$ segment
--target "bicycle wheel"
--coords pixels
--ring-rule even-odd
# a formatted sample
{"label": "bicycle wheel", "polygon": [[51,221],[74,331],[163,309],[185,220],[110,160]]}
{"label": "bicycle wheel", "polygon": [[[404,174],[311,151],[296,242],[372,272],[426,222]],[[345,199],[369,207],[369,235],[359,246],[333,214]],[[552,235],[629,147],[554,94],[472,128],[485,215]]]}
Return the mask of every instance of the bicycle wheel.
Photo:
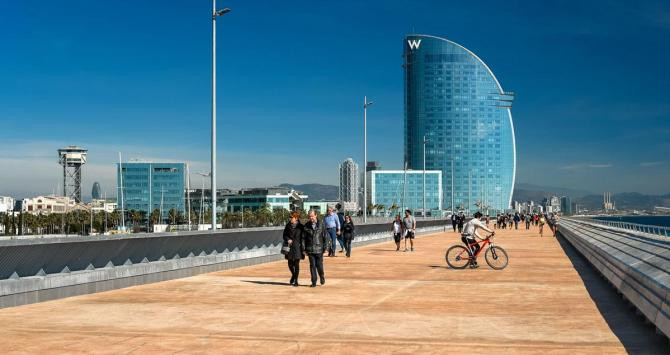
{"label": "bicycle wheel", "polygon": [[498,246],[492,246],[486,250],[485,259],[488,265],[492,268],[496,270],[501,270],[505,268],[508,264],[509,259],[507,254],[505,250]]}
{"label": "bicycle wheel", "polygon": [[454,245],[448,249],[445,255],[446,262],[451,268],[458,269],[464,269],[469,265],[470,261],[469,254],[467,250],[464,246]]}

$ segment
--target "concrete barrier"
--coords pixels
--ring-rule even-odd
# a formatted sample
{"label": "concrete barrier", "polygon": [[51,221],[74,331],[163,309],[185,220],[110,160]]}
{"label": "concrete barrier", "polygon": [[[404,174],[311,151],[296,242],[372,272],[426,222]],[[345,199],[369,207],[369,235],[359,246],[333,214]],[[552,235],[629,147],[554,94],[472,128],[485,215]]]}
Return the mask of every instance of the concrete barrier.
{"label": "concrete barrier", "polygon": [[[25,304],[179,278],[284,259],[280,252],[283,227],[220,230],[215,233],[205,232],[191,232],[110,236],[28,239],[0,241],[0,308]],[[360,225],[356,227],[356,236],[352,246],[381,242],[391,239],[389,223]],[[446,221],[417,221],[419,234],[443,230]]]}
{"label": "concrete barrier", "polygon": [[670,238],[659,237],[645,233],[625,230],[604,226],[584,220],[563,218],[559,223],[559,234],[571,243],[603,276],[651,322],[655,325],[660,332],[670,338]]}

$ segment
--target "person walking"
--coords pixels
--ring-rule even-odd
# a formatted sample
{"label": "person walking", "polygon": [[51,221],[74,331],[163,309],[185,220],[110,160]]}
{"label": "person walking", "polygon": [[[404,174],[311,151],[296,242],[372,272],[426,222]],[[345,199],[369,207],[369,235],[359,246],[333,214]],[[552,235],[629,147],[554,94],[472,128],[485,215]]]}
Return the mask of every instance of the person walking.
{"label": "person walking", "polygon": [[518,225],[521,219],[518,213],[515,213],[514,218],[514,226],[515,230],[518,230]]}
{"label": "person walking", "polygon": [[543,235],[543,228],[546,222],[546,219],[544,215],[541,215],[538,220],[539,226],[539,232],[541,238]]}
{"label": "person walking", "polygon": [[355,228],[352,220],[350,216],[346,215],[344,218],[344,223],[342,226],[342,233],[341,233],[344,245],[344,248],[346,252],[346,257],[351,257],[351,244],[354,238]]}
{"label": "person walking", "polygon": [[403,232],[405,239],[405,252],[408,252],[407,245],[408,238],[410,242],[410,251],[413,252],[414,250],[414,246],[413,241],[415,237],[416,224],[416,220],[412,215],[411,210],[407,209],[405,212],[405,216],[402,224],[403,228]]}
{"label": "person walking", "polygon": [[338,215],[334,212],[332,207],[328,207],[326,216],[324,218],[325,229],[329,236],[330,236],[331,240],[328,256],[331,257],[336,257],[335,253],[337,244],[337,238],[341,231],[341,226]]}
{"label": "person walking", "polygon": [[457,223],[458,228],[458,232],[461,233],[462,233],[463,229],[463,226],[465,221],[465,217],[463,213],[461,212],[458,217],[458,225]]}
{"label": "person walking", "polygon": [[290,217],[289,221],[286,225],[283,234],[284,245],[288,246],[289,250],[285,255],[285,258],[288,262],[288,266],[291,273],[290,285],[296,287],[298,286],[299,268],[300,260],[304,259],[303,232],[303,226],[299,220],[300,212],[293,212]]}
{"label": "person walking", "polygon": [[[458,221],[458,217],[453,211],[451,215],[451,220],[453,231],[456,232]],[[399,216],[398,217],[399,219]]]}
{"label": "person walking", "polygon": [[526,230],[529,230],[530,228],[531,220],[531,216],[529,215],[527,215],[525,219]]}
{"label": "person walking", "polygon": [[395,243],[397,248],[396,247],[396,252],[398,252],[400,248],[400,242],[402,238],[402,220],[399,214],[397,214],[394,221],[392,224],[392,231]]}
{"label": "person walking", "polygon": [[[342,209],[342,205],[338,203],[334,212],[337,214],[340,225],[341,226],[343,226],[345,219],[345,215]],[[342,233],[341,231],[337,236],[337,239],[340,246],[340,253],[344,252],[345,246]]]}
{"label": "person walking", "polygon": [[555,214],[552,215],[553,234],[553,235],[555,238],[558,231],[558,229],[559,215],[555,213]]}
{"label": "person walking", "polygon": [[325,276],[323,262],[323,253],[325,252],[329,238],[323,224],[319,222],[315,211],[311,210],[308,213],[309,221],[303,226],[303,238],[305,246],[305,251],[308,256],[310,265],[311,285],[310,287],[316,287],[317,275],[319,276],[321,285],[325,285]]}

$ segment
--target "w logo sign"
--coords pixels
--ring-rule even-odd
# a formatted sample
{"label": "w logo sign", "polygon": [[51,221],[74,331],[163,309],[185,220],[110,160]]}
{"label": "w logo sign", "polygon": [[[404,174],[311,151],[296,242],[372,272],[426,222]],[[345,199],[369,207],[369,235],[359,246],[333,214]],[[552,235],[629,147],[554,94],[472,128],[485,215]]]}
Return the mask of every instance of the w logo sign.
{"label": "w logo sign", "polygon": [[414,50],[419,48],[421,41],[421,39],[417,40],[408,40],[408,44],[411,50]]}

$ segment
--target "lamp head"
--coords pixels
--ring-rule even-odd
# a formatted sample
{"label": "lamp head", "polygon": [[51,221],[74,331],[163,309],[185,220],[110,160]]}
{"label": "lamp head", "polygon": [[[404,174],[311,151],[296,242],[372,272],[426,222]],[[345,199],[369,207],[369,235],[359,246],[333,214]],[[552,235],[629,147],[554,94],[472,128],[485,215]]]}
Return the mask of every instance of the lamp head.
{"label": "lamp head", "polygon": [[229,8],[223,8],[225,9],[216,10],[215,13],[215,17],[218,16],[222,16],[227,13],[231,11],[231,9]]}

